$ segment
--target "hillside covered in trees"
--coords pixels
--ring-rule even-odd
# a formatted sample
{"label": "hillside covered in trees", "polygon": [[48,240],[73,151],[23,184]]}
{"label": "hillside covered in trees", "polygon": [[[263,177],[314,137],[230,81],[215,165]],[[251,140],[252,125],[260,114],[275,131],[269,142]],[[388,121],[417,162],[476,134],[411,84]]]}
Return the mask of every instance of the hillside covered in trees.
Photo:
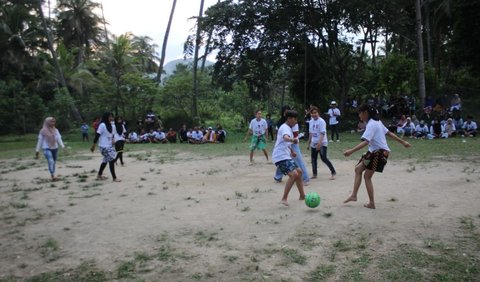
{"label": "hillside covered in trees", "polygon": [[[81,120],[90,121],[106,110],[133,122],[151,109],[166,121],[180,120],[195,123],[213,121],[232,126],[242,123],[258,107],[275,114],[283,104],[289,103],[299,110],[311,104],[324,106],[333,98],[343,107],[354,97],[361,101],[371,98],[389,101],[396,95],[409,96],[415,101],[417,109],[421,109],[427,96],[439,101],[458,92],[466,105],[464,111],[477,117],[476,107],[480,102],[480,20],[480,2],[472,0],[404,0],[386,1],[348,0],[223,0],[203,12],[203,1],[194,1],[199,7],[196,31],[185,42],[185,58],[196,60],[198,64],[178,65],[173,74],[161,80],[157,74],[162,72],[164,54],[158,56],[157,47],[148,36],[131,34],[111,34],[101,14],[99,3],[88,0],[57,0],[57,7],[50,7],[46,1],[36,0],[0,1],[0,134],[36,132],[45,116],[57,116],[59,127],[65,130],[76,127]],[[205,66],[204,57],[213,52],[217,53],[214,66]],[[173,0],[171,16],[175,17],[175,0]],[[169,44],[166,35],[164,44]]]}

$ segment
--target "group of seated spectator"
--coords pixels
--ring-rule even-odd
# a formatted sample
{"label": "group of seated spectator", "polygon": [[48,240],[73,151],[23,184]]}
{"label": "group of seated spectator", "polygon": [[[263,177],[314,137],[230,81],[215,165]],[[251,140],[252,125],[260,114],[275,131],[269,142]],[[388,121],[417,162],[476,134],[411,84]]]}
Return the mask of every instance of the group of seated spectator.
{"label": "group of seated spectator", "polygon": [[206,129],[203,127],[195,126],[192,130],[192,128],[187,129],[186,125],[184,123],[179,131],[179,139],[181,143],[199,144],[210,143],[224,143],[226,138],[226,132],[219,123],[216,127],[217,128],[209,127]]}
{"label": "group of seated spectator", "polygon": [[176,143],[177,139],[181,143],[199,144],[210,143],[225,143],[226,132],[219,124],[214,130],[211,126],[206,129],[202,127],[196,126],[197,127],[187,129],[186,124],[183,124],[181,128],[177,132],[171,128],[167,131],[166,131],[161,128],[147,130],[143,128],[138,132],[131,130],[126,139],[128,143]]}
{"label": "group of seated spectator", "polygon": [[394,120],[388,127],[390,131],[395,132],[402,137],[407,136],[411,138],[431,139],[440,138],[448,138],[456,136],[468,137],[472,137],[476,136],[477,130],[477,125],[472,116],[471,115],[467,116],[467,120],[465,122],[458,112],[454,112],[453,115],[449,115],[443,118],[438,116],[429,121],[419,120],[413,115],[409,117],[402,115],[398,121]]}

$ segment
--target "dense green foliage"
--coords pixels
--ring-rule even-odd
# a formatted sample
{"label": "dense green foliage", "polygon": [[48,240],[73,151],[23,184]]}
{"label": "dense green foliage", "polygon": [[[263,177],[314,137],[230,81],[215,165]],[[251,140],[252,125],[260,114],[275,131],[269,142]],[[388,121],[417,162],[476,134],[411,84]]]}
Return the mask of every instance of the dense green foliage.
{"label": "dense green foliage", "polygon": [[[176,127],[181,123],[221,123],[228,128],[242,127],[257,107],[276,115],[282,104],[291,104],[298,110],[310,104],[325,105],[330,98],[340,101],[341,109],[349,98],[356,97],[362,101],[379,96],[387,100],[393,95],[405,94],[416,98],[418,108],[422,105],[418,87],[415,35],[415,9],[413,0],[379,1],[351,0],[261,0],[221,1],[207,10],[198,25],[203,45],[210,52],[217,52],[214,68],[201,69],[197,77],[198,92],[193,103],[193,74],[191,65],[178,66],[177,71],[159,85],[153,80],[158,70],[156,48],[149,37],[130,34],[114,35],[108,33],[108,27],[97,13],[98,3],[88,0],[59,0],[56,7],[49,7],[45,1],[19,0],[0,0],[0,134],[35,132],[45,116],[57,116],[61,130],[75,128],[82,118],[89,122],[106,110],[133,122],[151,109],[163,119],[166,127]],[[459,92],[464,101],[465,113],[477,116],[476,106],[480,104],[480,60],[478,39],[480,2],[469,0],[426,0],[422,5],[424,51],[426,60],[426,93],[436,99]],[[186,56],[191,55],[191,48],[186,48]],[[45,23],[39,7],[43,7]],[[186,42],[186,46],[193,46],[193,42]]]}

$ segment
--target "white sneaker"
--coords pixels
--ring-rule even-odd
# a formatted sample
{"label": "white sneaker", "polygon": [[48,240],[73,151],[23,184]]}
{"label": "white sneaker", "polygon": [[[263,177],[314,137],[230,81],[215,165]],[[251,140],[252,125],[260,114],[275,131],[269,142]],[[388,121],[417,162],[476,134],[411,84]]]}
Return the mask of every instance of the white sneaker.
{"label": "white sneaker", "polygon": [[329,140],[329,142],[333,142],[333,140]]}
{"label": "white sneaker", "polygon": [[340,142],[339,138],[337,141],[336,139],[336,142]]}

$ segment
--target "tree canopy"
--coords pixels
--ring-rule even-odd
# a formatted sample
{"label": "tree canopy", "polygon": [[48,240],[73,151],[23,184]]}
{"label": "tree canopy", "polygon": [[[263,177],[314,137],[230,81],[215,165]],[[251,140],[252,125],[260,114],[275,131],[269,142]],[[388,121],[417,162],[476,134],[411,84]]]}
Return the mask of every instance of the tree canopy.
{"label": "tree canopy", "polygon": [[[195,56],[192,64],[179,66],[173,75],[163,78],[160,86],[157,81],[160,59],[157,53],[158,46],[146,35],[124,34],[116,35],[108,32],[108,25],[97,13],[99,4],[89,0],[59,0],[56,7],[49,7],[44,1],[22,0],[0,0],[0,124],[0,133],[26,133],[38,130],[43,117],[55,115],[65,129],[77,126],[79,117],[88,121],[106,111],[111,111],[133,122],[151,109],[167,119],[202,123],[207,121],[237,124],[249,118],[258,107],[275,114],[282,105],[288,103],[299,110],[312,104],[324,107],[330,99],[336,99],[343,108],[352,97],[365,101],[373,97],[387,100],[396,95],[406,95],[417,101],[418,107],[422,106],[417,73],[419,68],[415,24],[415,0],[375,1],[357,0],[223,0],[199,13],[193,34],[186,40],[185,57]],[[438,99],[458,92],[467,102],[466,110],[476,116],[475,107],[480,101],[480,62],[478,34],[480,2],[471,0],[423,0],[421,8],[421,36],[425,66],[426,95]],[[203,69],[205,59],[208,54],[215,54],[215,66]],[[204,47],[205,53],[201,56],[198,47]],[[41,6],[47,16],[42,19]],[[201,63],[200,72],[195,71]]]}

